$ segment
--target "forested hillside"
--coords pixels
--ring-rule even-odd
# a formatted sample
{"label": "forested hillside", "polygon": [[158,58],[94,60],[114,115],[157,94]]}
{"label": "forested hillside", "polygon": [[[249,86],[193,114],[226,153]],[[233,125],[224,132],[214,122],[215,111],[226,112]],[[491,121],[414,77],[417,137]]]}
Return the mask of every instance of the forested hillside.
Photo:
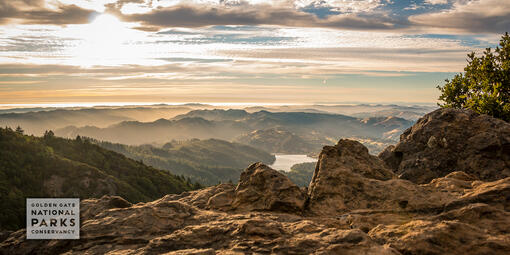
{"label": "forested hillside", "polygon": [[144,163],[160,169],[164,169],[176,174],[183,175],[203,184],[214,185],[220,182],[237,181],[242,170],[254,162],[263,162],[267,164],[272,164],[275,160],[274,156],[264,151],[246,145],[215,139],[199,140],[198,138],[186,141],[175,141],[167,143],[161,147],[157,147],[149,145],[133,146],[90,140],[105,148],[121,153],[130,158],[143,161]]}
{"label": "forested hillside", "polygon": [[100,147],[84,139],[79,138],[72,140],[55,137],[51,131],[46,133],[44,137],[38,137],[23,135],[21,130],[15,131],[9,128],[5,129],[0,128],[0,211],[0,229],[17,229],[24,226],[25,218],[25,198],[30,197],[77,197],[81,198],[100,197],[106,194],[122,196],[131,202],[150,201],[170,193],[179,193],[201,187],[199,184],[192,184],[183,177],[150,167],[112,151]]}
{"label": "forested hillside", "polygon": [[312,179],[315,168],[316,168],[317,162],[305,162],[307,163],[302,163],[296,164],[292,166],[290,171],[288,172],[283,172],[290,180],[296,184],[301,187],[307,187]]}

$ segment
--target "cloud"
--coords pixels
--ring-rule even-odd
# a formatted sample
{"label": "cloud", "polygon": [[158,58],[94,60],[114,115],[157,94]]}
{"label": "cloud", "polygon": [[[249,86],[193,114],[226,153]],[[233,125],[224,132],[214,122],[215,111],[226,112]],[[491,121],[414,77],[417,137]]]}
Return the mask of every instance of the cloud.
{"label": "cloud", "polygon": [[[448,0],[427,0],[419,4],[388,7],[390,2],[382,0],[367,1],[311,0],[264,1],[195,1],[175,1],[170,5],[145,8],[143,12],[135,12],[125,13],[121,11],[122,3],[108,5],[108,11],[114,13],[125,21],[140,23],[138,29],[146,31],[159,31],[166,28],[183,27],[191,28],[222,25],[269,25],[293,27],[312,27],[348,30],[387,31],[393,30],[406,31],[448,29],[452,31],[480,33],[501,33],[510,26],[510,0],[475,0],[471,1],[459,0],[449,4]],[[419,15],[408,16],[395,8],[407,10],[421,10]]]}
{"label": "cloud", "polygon": [[409,17],[409,20],[417,26],[432,28],[436,28],[456,32],[487,33],[502,33],[510,30],[510,1],[506,0],[485,0],[463,1],[459,0],[453,4],[452,8],[448,10],[439,12],[421,14]]}
{"label": "cloud", "polygon": [[[381,31],[451,31],[457,33],[502,33],[510,27],[510,0],[423,0],[420,4],[396,5],[390,0],[373,0],[369,1],[353,0],[186,0],[163,1],[143,0],[130,0],[86,1],[85,5],[83,1],[45,0],[0,0],[0,24],[12,23],[31,24],[52,24],[59,25],[88,23],[101,7],[109,13],[113,13],[124,21],[138,23],[136,29],[146,31],[160,31],[164,29],[180,27],[193,28],[213,26],[246,25],[251,26],[267,25],[291,27],[330,28],[342,30]],[[409,17],[400,10],[417,10],[421,13]]]}
{"label": "cloud", "polygon": [[[434,72],[457,72],[461,70],[464,64],[461,60],[465,58],[466,53],[464,50],[448,49],[416,48],[396,48],[366,47],[348,47],[344,48],[328,48],[312,49],[308,48],[260,49],[255,51],[233,50],[226,50],[219,52],[235,59],[245,59],[245,62],[238,60],[234,63],[239,67],[239,72],[254,72],[261,71],[278,73],[315,74],[356,73],[363,73],[375,70],[382,71]],[[255,68],[247,68],[241,66],[246,65],[251,61],[255,61],[254,64],[260,64]]]}
{"label": "cloud", "polygon": [[[136,29],[146,31],[160,31],[164,29],[179,27],[192,28],[214,26],[245,25],[253,26],[266,25],[293,27],[329,28],[344,30],[377,31],[429,31],[426,33],[441,31],[459,33],[503,33],[510,27],[510,0],[424,0],[417,4],[396,4],[389,0],[271,0],[180,0],[164,1],[142,0],[119,0],[97,1],[87,0],[79,1],[57,0],[0,0],[0,24],[12,23],[27,24],[50,24],[59,25],[87,23],[102,10],[114,14],[124,21],[139,23]],[[420,14],[409,16],[401,10],[419,10]]]}
{"label": "cloud", "polygon": [[371,11],[375,9],[384,5],[383,0],[373,0],[369,1],[363,0],[297,0],[293,1],[295,6],[300,7],[313,6],[318,7],[322,6],[325,7],[329,7],[333,9],[338,12],[345,13],[351,13],[366,12]]}
{"label": "cloud", "polygon": [[78,24],[82,24],[90,22],[91,16],[98,13],[94,11],[82,8],[76,5],[67,5],[59,4],[53,8],[49,8],[46,4],[44,0],[0,0],[0,24],[12,23],[31,24],[51,24],[55,25]]}
{"label": "cloud", "polygon": [[201,27],[219,25],[274,25],[294,27],[322,27],[353,30],[385,30],[394,29],[401,24],[397,24],[396,20],[380,13],[365,14],[351,13],[335,15],[330,15],[323,19],[318,18],[316,15],[293,8],[275,6],[267,4],[259,4],[253,5],[244,3],[236,6],[226,7],[198,4],[184,4],[163,8],[158,8],[146,13],[123,14],[118,10],[110,8],[109,12],[113,12],[123,20],[130,22],[138,22],[142,25],[137,29],[148,31],[158,31],[165,28],[182,27]]}
{"label": "cloud", "polygon": [[447,4],[448,2],[448,0],[425,0],[425,4],[426,3],[434,5],[443,4]]}

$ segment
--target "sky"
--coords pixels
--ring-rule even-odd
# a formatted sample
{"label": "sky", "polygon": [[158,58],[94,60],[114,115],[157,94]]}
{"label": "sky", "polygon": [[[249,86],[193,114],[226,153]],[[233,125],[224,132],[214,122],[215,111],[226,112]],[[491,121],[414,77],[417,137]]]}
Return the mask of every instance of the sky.
{"label": "sky", "polygon": [[510,30],[510,0],[230,0],[0,0],[0,105],[98,103],[181,103],[190,102],[213,103],[290,103],[294,104],[329,103],[435,103],[439,94],[436,87],[463,70],[468,52],[482,53],[485,48],[497,46],[502,34]]}

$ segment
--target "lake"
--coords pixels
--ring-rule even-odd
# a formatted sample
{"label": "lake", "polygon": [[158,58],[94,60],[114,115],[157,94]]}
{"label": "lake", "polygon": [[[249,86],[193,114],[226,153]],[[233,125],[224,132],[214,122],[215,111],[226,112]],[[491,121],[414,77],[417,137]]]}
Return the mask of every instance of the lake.
{"label": "lake", "polygon": [[299,155],[279,154],[275,154],[276,159],[275,161],[270,167],[276,170],[282,170],[288,172],[292,166],[299,163],[310,162],[315,162],[318,160],[317,159],[309,157],[306,155]]}

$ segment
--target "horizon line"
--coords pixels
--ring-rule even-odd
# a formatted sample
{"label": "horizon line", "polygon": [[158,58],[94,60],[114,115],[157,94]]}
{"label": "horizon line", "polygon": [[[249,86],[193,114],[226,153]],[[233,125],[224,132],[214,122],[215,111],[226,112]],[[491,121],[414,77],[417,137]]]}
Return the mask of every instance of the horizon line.
{"label": "horizon line", "polygon": [[109,107],[152,106],[182,106],[193,105],[216,106],[241,106],[245,107],[262,106],[316,106],[320,105],[329,106],[344,106],[367,105],[371,106],[386,105],[436,105],[436,103],[428,102],[349,102],[325,102],[303,103],[280,103],[272,102],[268,103],[246,102],[86,102],[84,103],[32,103],[28,104],[24,103],[16,104],[0,104],[0,110],[14,109],[19,108],[66,108]]}

